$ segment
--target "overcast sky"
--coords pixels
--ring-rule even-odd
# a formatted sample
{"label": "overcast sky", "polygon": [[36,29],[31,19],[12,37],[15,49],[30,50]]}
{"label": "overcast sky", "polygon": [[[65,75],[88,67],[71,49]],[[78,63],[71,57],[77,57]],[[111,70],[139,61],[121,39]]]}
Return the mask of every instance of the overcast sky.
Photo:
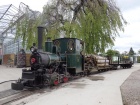
{"label": "overcast sky", "polygon": [[125,31],[124,33],[120,32],[120,37],[117,37],[115,43],[114,49],[118,50],[122,52],[125,51],[129,51],[131,46],[136,53],[140,48],[140,36],[139,38],[140,32],[140,27],[139,29],[140,25],[140,0],[116,0],[116,1],[118,5],[121,10],[122,13],[124,17],[128,23],[129,24],[125,27]]}
{"label": "overcast sky", "polygon": [[[116,2],[118,6],[121,10],[122,13],[124,17],[128,23],[128,24],[125,28],[125,32],[120,32],[120,37],[117,37],[115,42],[115,46],[112,48],[115,49],[121,52],[127,51],[131,50],[130,49],[131,46],[136,53],[140,48],[140,36],[139,38],[140,31],[139,26],[140,28],[140,0],[116,0]],[[4,5],[11,4],[16,5],[14,6],[18,7],[20,2],[22,2],[28,5],[29,5],[30,8],[34,10],[42,11],[42,7],[46,4],[48,0],[0,0],[0,5]]]}

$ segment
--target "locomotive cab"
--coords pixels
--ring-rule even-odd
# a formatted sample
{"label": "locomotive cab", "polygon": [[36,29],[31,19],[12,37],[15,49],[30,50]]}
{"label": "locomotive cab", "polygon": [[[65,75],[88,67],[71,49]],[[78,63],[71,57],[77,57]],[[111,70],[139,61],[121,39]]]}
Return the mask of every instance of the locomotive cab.
{"label": "locomotive cab", "polygon": [[61,61],[65,61],[67,66],[67,70],[71,75],[75,75],[84,71],[84,58],[83,54],[84,50],[84,43],[83,41],[76,38],[61,38],[53,40],[53,43],[56,47],[57,45],[58,50],[56,50],[60,53],[61,59]]}

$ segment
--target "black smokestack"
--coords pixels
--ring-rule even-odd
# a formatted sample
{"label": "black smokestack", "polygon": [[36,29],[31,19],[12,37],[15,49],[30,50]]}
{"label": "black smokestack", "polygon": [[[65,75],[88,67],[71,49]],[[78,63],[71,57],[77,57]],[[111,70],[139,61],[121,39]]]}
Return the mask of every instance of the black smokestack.
{"label": "black smokestack", "polygon": [[43,38],[44,27],[40,26],[36,28],[38,28],[38,50],[42,50],[42,46]]}

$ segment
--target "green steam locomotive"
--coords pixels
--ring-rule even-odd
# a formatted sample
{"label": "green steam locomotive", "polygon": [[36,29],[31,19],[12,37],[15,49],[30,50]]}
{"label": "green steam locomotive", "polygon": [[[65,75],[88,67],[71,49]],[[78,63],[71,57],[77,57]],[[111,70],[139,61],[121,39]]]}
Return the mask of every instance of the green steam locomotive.
{"label": "green steam locomotive", "polygon": [[[27,69],[23,69],[22,72],[22,77],[16,83],[12,83],[11,85],[12,89],[17,90],[21,90],[25,88],[33,88],[46,86],[51,85],[57,85],[60,83],[64,82],[64,83],[68,81],[71,77],[79,75],[87,75],[93,70],[106,70],[113,69],[117,66],[115,65],[111,65],[109,60],[108,59],[104,57],[101,57],[90,55],[85,56],[84,51],[85,46],[84,41],[80,40],[76,38],[62,38],[56,39],[51,41],[49,37],[45,43],[45,51],[42,50],[42,44],[43,32],[44,28],[42,27],[38,27],[38,48],[37,48],[34,43],[33,45],[30,49],[31,53],[32,53],[30,59],[31,68],[29,70]],[[129,64],[129,68],[130,67],[133,65]]]}

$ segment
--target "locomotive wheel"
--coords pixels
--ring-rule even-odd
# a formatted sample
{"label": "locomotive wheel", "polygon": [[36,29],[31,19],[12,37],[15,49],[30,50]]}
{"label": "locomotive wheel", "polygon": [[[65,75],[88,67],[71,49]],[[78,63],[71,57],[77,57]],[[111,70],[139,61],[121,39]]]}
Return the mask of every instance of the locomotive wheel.
{"label": "locomotive wheel", "polygon": [[68,82],[68,77],[64,77],[63,80],[64,83]]}
{"label": "locomotive wheel", "polygon": [[56,86],[59,84],[58,80],[55,80],[54,83],[55,87]]}

